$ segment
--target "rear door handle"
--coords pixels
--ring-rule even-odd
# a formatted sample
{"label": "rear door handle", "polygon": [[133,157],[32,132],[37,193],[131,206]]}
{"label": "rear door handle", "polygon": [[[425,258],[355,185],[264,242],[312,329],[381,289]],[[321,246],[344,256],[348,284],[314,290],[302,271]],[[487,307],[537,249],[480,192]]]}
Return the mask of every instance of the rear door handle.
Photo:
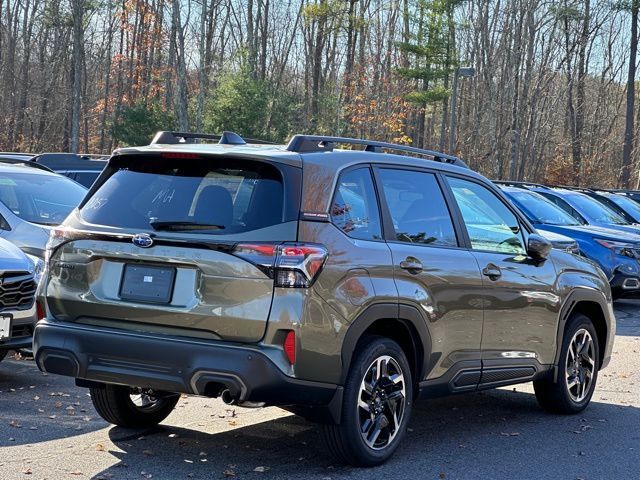
{"label": "rear door handle", "polygon": [[408,271],[412,273],[417,273],[423,270],[423,266],[421,262],[417,258],[409,256],[404,260],[400,262],[400,267],[403,269]]}
{"label": "rear door handle", "polygon": [[488,277],[492,280],[496,280],[501,277],[501,269],[497,266],[495,264],[489,263],[482,271],[483,275],[487,276]]}

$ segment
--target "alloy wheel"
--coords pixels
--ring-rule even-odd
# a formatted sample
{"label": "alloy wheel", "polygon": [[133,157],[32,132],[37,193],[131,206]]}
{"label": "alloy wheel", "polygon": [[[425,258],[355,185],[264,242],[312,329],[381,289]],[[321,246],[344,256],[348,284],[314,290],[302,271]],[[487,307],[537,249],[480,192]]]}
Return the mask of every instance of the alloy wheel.
{"label": "alloy wheel", "polygon": [[383,449],[393,442],[400,430],[405,410],[406,399],[405,380],[402,370],[398,362],[391,356],[385,355],[377,358],[371,363],[363,378],[358,398],[358,413],[360,432],[364,441],[371,449],[378,450]]}
{"label": "alloy wheel", "polygon": [[579,403],[583,401],[589,395],[591,386],[593,382],[596,367],[595,356],[595,347],[593,339],[588,330],[581,328],[574,335],[569,345],[566,362],[566,383],[570,397],[574,402]]}

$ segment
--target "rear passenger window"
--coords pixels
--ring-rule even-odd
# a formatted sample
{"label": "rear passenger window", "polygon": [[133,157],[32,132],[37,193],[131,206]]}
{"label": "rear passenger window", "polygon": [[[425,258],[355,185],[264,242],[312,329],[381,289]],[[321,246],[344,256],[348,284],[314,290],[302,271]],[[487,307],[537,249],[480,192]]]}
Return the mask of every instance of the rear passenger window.
{"label": "rear passenger window", "polygon": [[331,210],[332,222],[345,233],[351,237],[368,240],[378,240],[382,238],[378,206],[370,170],[367,166],[345,172],[340,176]]}
{"label": "rear passenger window", "polygon": [[384,192],[395,230],[396,239],[402,242],[444,246],[457,246],[457,241],[452,221],[441,190],[434,175],[430,173],[403,170],[381,169],[380,176]]}

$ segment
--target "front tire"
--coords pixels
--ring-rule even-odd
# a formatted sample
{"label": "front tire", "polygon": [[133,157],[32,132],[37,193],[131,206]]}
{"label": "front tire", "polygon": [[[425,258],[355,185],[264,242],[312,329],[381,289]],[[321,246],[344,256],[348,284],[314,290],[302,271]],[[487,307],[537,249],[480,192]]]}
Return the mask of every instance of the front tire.
{"label": "front tire", "polygon": [[354,358],[344,388],[342,412],[342,422],[338,425],[322,425],[322,433],[331,454],[343,463],[366,467],[382,464],[395,452],[405,435],[412,408],[413,396],[413,386],[411,373],[406,356],[400,346],[391,339],[370,336],[366,338],[354,354]]}
{"label": "front tire", "polygon": [[173,410],[179,399],[178,394],[155,396],[149,392],[134,389],[130,387],[106,384],[102,387],[90,388],[90,394],[93,405],[99,415],[107,422],[126,428],[147,428],[155,426],[164,420]]}
{"label": "front tire", "polygon": [[575,314],[569,319],[565,332],[559,361],[557,383],[550,378],[533,382],[535,394],[540,406],[548,412],[562,414],[575,414],[584,410],[589,404],[595,389],[600,362],[598,337],[592,322],[589,318],[581,314]]}

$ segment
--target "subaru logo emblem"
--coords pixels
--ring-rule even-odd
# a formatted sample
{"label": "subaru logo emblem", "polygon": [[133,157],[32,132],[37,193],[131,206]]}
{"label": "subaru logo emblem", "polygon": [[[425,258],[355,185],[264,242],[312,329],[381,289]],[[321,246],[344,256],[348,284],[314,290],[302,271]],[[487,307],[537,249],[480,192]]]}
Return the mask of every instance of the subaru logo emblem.
{"label": "subaru logo emblem", "polygon": [[149,234],[141,233],[133,236],[132,240],[133,244],[139,247],[144,248],[148,248],[152,246],[154,242],[153,243],[153,239]]}

